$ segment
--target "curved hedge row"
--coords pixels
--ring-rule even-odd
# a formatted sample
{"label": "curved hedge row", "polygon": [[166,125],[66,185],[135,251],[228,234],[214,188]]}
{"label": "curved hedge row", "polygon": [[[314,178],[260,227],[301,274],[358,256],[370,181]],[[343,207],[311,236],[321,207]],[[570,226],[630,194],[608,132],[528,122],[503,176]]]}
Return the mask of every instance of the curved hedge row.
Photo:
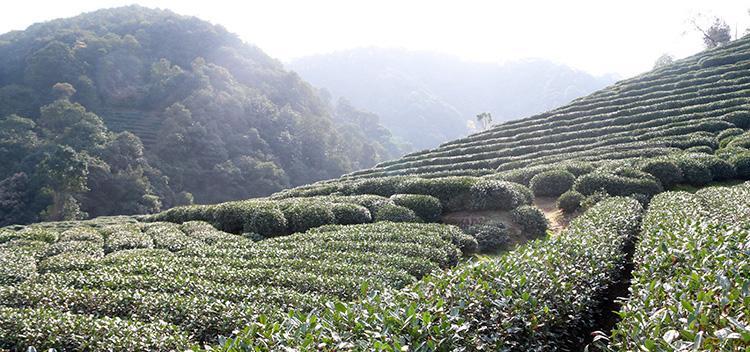
{"label": "curved hedge row", "polygon": [[[378,291],[401,288],[434,271],[455,265],[463,250],[468,253],[477,248],[476,241],[453,226],[431,224],[388,223],[324,226],[304,233],[256,242],[216,230],[206,223],[187,222],[179,226],[171,223],[131,224],[95,229],[87,227],[73,228],[60,233],[38,228],[0,232],[0,332],[0,349],[24,350],[28,347],[99,351],[112,350],[185,350],[199,343],[211,342],[255,321],[259,315],[281,319],[289,309],[311,311],[334,299],[349,300],[362,296],[364,290]],[[106,244],[114,241],[138,246],[111,246],[113,251],[104,256]],[[98,248],[98,253],[86,252]]]}
{"label": "curved hedge row", "polygon": [[706,188],[694,195],[682,192],[668,192],[654,198],[644,220],[642,238],[637,247],[634,259],[636,263],[630,296],[620,313],[622,320],[613,333],[611,347],[615,350],[687,350],[738,351],[750,348],[750,290],[750,254],[747,247],[750,242],[750,183],[730,188]]}
{"label": "curved hedge row", "polygon": [[259,351],[288,349],[303,350],[413,350],[418,351],[441,350],[536,350],[562,348],[580,343],[578,331],[589,330],[595,312],[609,287],[623,268],[625,257],[623,249],[634,237],[638,229],[642,208],[638,202],[625,198],[613,198],[599,204],[577,219],[562,234],[543,241],[535,241],[494,260],[464,265],[448,272],[427,278],[402,291],[371,292],[366,298],[351,303],[333,302],[310,314],[295,312],[280,320],[262,318],[217,348],[227,351]]}

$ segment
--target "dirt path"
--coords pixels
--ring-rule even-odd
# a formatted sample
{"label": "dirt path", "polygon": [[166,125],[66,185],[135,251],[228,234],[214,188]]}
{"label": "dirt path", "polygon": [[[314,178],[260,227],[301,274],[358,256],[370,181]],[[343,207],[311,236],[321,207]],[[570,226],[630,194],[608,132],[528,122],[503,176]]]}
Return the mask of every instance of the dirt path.
{"label": "dirt path", "polygon": [[558,234],[568,226],[571,220],[577,216],[578,212],[571,214],[564,214],[561,210],[557,208],[556,202],[556,198],[546,197],[535,197],[533,204],[541,210],[542,210],[548,220],[550,225],[550,229],[554,234]]}

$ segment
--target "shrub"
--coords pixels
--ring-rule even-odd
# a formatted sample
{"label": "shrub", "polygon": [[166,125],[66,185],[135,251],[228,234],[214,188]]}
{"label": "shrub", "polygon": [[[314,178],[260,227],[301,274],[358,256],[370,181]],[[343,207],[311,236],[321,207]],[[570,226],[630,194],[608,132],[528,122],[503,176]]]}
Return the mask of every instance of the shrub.
{"label": "shrub", "polygon": [[727,147],[737,147],[746,148],[750,149],[750,132],[746,132],[741,135],[739,135],[733,138],[727,145]]}
{"label": "shrub", "polygon": [[722,117],[725,121],[729,122],[742,129],[746,129],[750,128],[750,112],[746,111],[735,111],[724,115]]}
{"label": "shrub", "polygon": [[707,146],[703,145],[705,146],[697,146],[691,147],[686,149],[685,152],[693,153],[712,154],[714,153],[714,151],[711,147]]}
{"label": "shrub", "polygon": [[740,128],[730,128],[721,132],[717,135],[717,139],[718,139],[720,144],[719,144],[721,148],[724,148],[727,144],[733,140],[734,139],[730,137],[734,137],[740,135],[744,133],[744,130]]}
{"label": "shrub", "polygon": [[333,212],[336,224],[348,225],[349,224],[359,224],[372,222],[372,217],[370,211],[365,207],[360,205],[349,203],[334,203],[331,207],[331,211]]}
{"label": "shrub", "polygon": [[585,197],[581,203],[581,208],[587,210],[593,207],[597,204],[606,199],[610,198],[609,194],[603,191],[597,191]]}
{"label": "shrub", "polygon": [[0,248],[0,285],[15,284],[24,281],[37,275],[36,261],[34,257],[22,252],[12,250],[5,248]]}
{"label": "shrub", "polygon": [[375,211],[374,221],[378,222],[382,221],[403,222],[419,222],[420,220],[414,211],[408,208],[390,203],[386,203],[380,207]]}
{"label": "shrub", "polygon": [[245,215],[242,233],[255,233],[265,237],[270,237],[282,234],[286,231],[287,225],[287,220],[283,212],[276,205],[259,205]]}
{"label": "shrub", "polygon": [[0,230],[0,244],[13,240],[20,239],[34,241],[40,241],[48,243],[52,243],[58,240],[59,234],[55,231],[49,229],[33,226],[29,226],[17,231]]}
{"label": "shrub", "polygon": [[557,203],[557,207],[562,210],[566,213],[572,213],[579,209],[585,197],[581,193],[571,190],[564,193],[558,198]]}
{"label": "shrub", "polygon": [[710,156],[702,158],[702,160],[708,167],[711,171],[712,177],[714,181],[719,181],[733,179],[736,175],[736,171],[732,165],[728,162],[722,159],[715,156]]}
{"label": "shrub", "polygon": [[578,178],[575,184],[574,189],[584,195],[590,195],[598,191],[603,191],[613,196],[626,196],[637,193],[645,194],[650,197],[658,193],[662,192],[663,189],[656,178],[650,175],[631,168],[622,168],[612,172],[603,172],[599,171],[582,176]]}
{"label": "shrub", "polygon": [[291,233],[304,232],[310,229],[324,225],[336,223],[336,218],[331,208],[331,204],[322,202],[296,200],[294,201],[286,201],[281,206],[283,214],[287,221],[287,232]]}
{"label": "shrub", "polygon": [[696,186],[701,186],[713,181],[713,176],[711,170],[707,164],[698,159],[684,156],[678,158],[677,163],[683,174],[686,183]]}
{"label": "shrub", "polygon": [[496,252],[502,249],[505,249],[509,242],[509,238],[508,231],[505,225],[502,223],[496,222],[498,223],[489,223],[470,226],[466,231],[467,233],[475,238],[478,245],[478,251],[485,253],[489,253]]}
{"label": "shrub", "polygon": [[402,183],[405,181],[405,177],[386,177],[382,178],[377,178],[363,179],[356,182],[353,186],[353,194],[370,194],[384,196],[389,196],[398,193]]}
{"label": "shrub", "polygon": [[432,196],[438,198],[443,206],[447,208],[450,201],[461,196],[463,194],[467,194],[473,185],[479,181],[474,177],[442,177],[440,178],[427,179],[425,178],[412,178],[402,184],[400,193],[415,194],[423,194]]}
{"label": "shrub", "polygon": [[390,197],[394,204],[408,208],[415,212],[415,214],[425,222],[439,222],[442,212],[442,207],[440,201],[435,197],[425,195],[411,194],[397,194]]}
{"label": "shrub", "polygon": [[535,196],[543,196],[556,197],[571,189],[575,181],[575,176],[570,172],[563,170],[551,170],[549,171],[543,172],[533,177],[530,182],[530,188]]}
{"label": "shrub", "polygon": [[474,210],[510,210],[516,208],[521,205],[528,203],[527,194],[519,190],[522,185],[504,181],[490,180],[481,180],[472,186],[470,192],[470,208]]}
{"label": "shrub", "polygon": [[523,232],[531,238],[537,238],[545,235],[549,225],[548,221],[543,212],[536,207],[525,205],[517,208],[511,214],[513,221],[519,225],[522,228]]}
{"label": "shrub", "polygon": [[153,248],[154,244],[151,237],[141,232],[136,228],[116,226],[107,230],[108,234],[106,237],[104,245],[104,249],[106,253],[130,249],[143,248]]}
{"label": "shrub", "polygon": [[682,181],[683,177],[682,169],[673,161],[665,159],[649,159],[639,164],[639,169],[655,177],[661,183],[664,188],[669,188]]}
{"label": "shrub", "polygon": [[743,179],[750,179],[750,151],[746,151],[735,155],[730,158],[729,161],[734,167],[736,171],[737,176]]}

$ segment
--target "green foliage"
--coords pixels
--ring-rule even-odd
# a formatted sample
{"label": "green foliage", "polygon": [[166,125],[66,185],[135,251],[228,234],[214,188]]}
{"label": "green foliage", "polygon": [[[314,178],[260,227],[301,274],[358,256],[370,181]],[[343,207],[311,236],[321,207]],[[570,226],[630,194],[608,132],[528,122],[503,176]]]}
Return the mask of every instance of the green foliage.
{"label": "green foliage", "polygon": [[331,205],[326,203],[297,200],[286,201],[280,205],[285,218],[287,219],[287,233],[305,232],[309,229],[329,224],[335,224],[337,220],[334,213],[331,209]]}
{"label": "green foliage", "polygon": [[[366,296],[368,290],[383,291],[389,288],[400,289],[431,272],[456,264],[460,252],[454,244],[465,240],[465,235],[455,227],[442,225],[381,223],[351,226],[330,225],[303,233],[256,242],[216,230],[207,223],[187,222],[179,226],[168,223],[124,223],[99,227],[73,226],[59,234],[38,227],[20,231],[0,230],[4,242],[0,244],[0,299],[0,349],[61,348],[72,350],[184,350],[203,344],[212,343],[253,322],[259,316],[282,318],[289,306],[300,312],[312,311],[335,299],[349,300]],[[144,248],[146,238],[158,249]],[[30,240],[43,239],[52,243]]]}
{"label": "green foliage", "polygon": [[599,191],[603,191],[610,195],[617,196],[625,196],[635,194],[643,194],[650,198],[663,190],[662,186],[654,176],[627,167],[613,170],[603,170],[584,175],[578,178],[575,183],[574,189],[584,195],[589,196]]}
{"label": "green foliage", "polygon": [[374,221],[378,222],[382,221],[399,222],[421,222],[421,219],[417,216],[416,212],[406,207],[390,203],[386,203],[376,208],[374,215]]}
{"label": "green foliage", "polygon": [[497,223],[490,223],[474,225],[467,228],[465,232],[475,238],[478,245],[478,251],[484,253],[494,253],[507,248],[510,240],[509,238],[508,231],[504,224],[499,222]]}
{"label": "green foliage", "polygon": [[534,195],[541,196],[556,197],[571,189],[576,179],[572,173],[562,170],[552,170],[543,172],[536,175],[530,180],[530,188]]}
{"label": "green foliage", "polygon": [[580,208],[585,198],[585,196],[578,192],[573,190],[571,190],[562,194],[557,200],[556,204],[558,208],[562,210],[566,213],[570,214],[574,212]]}
{"label": "green foliage", "polygon": [[405,207],[412,210],[419,218],[425,222],[439,222],[442,212],[442,206],[439,200],[435,197],[425,195],[411,194],[397,194],[390,197],[390,200],[394,202],[396,205]]}
{"label": "green foliage", "polygon": [[478,210],[510,210],[516,208],[521,205],[529,203],[528,194],[520,190],[523,186],[509,182],[492,180],[480,180],[472,186],[470,191],[471,209]]}
{"label": "green foliage", "polygon": [[[615,282],[614,277],[623,272],[626,255],[622,248],[637,235],[642,207],[633,199],[615,198],[600,204],[575,220],[566,231],[545,241],[535,241],[498,258],[460,266],[452,271],[431,276],[413,286],[400,291],[373,292],[365,298],[350,303],[333,302],[312,313],[293,312],[282,319],[260,318],[217,348],[227,351],[274,350],[282,348],[331,350],[400,350],[415,346],[422,350],[451,350],[461,348],[495,350],[510,347],[520,350],[562,349],[583,342],[583,337],[575,332],[591,330],[595,311],[600,306],[603,294]],[[492,317],[509,317],[501,320]]]}
{"label": "green foliage", "polygon": [[545,236],[549,225],[549,223],[543,212],[534,206],[524,205],[515,209],[511,212],[511,216],[514,222],[520,226],[524,234],[529,238],[539,238]]}
{"label": "green foliage", "polygon": [[730,188],[714,187],[703,189],[694,195],[682,192],[670,192],[659,195],[652,201],[643,223],[642,239],[637,245],[634,260],[637,264],[630,290],[632,294],[619,313],[622,319],[613,332],[610,347],[614,350],[676,350],[693,349],[717,351],[745,350],[749,345],[750,335],[744,325],[750,304],[746,271],[750,258],[742,248],[750,237],[746,215],[750,207],[750,188],[745,184]]}
{"label": "green foliage", "polygon": [[365,207],[361,205],[349,203],[333,203],[330,208],[334,216],[336,224],[344,225],[359,224],[372,222],[372,216],[370,211]]}
{"label": "green foliage", "polygon": [[683,179],[683,172],[676,162],[668,159],[656,158],[654,159],[647,159],[639,164],[639,170],[654,176],[661,184],[665,188],[669,188],[682,181]]}
{"label": "green foliage", "polygon": [[746,151],[744,152],[738,153],[732,156],[729,161],[735,169],[738,177],[745,179],[750,179],[750,152]]}

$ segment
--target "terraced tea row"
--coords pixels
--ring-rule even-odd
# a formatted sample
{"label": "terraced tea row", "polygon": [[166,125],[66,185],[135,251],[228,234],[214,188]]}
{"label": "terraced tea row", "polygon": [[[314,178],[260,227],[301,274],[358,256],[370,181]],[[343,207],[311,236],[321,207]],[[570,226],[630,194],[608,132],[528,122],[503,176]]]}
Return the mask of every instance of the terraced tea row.
{"label": "terraced tea row", "polygon": [[611,350],[672,350],[737,351],[750,349],[750,184],[746,183],[740,186],[707,188],[693,194],[682,192],[671,192],[659,195],[652,202],[644,220],[642,237],[635,254],[636,267],[631,289],[632,294],[620,313],[622,319],[613,334]]}
{"label": "terraced tea row", "polygon": [[[616,152],[629,151],[628,157],[654,156],[648,152],[654,148],[673,148],[684,149],[701,145],[716,149],[716,134],[726,129],[750,127],[750,111],[746,108],[750,97],[750,77],[747,73],[750,66],[750,40],[742,39],[726,47],[705,52],[672,65],[617,84],[600,92],[544,114],[499,125],[491,130],[448,143],[438,148],[408,155],[400,159],[379,164],[374,168],[353,173],[343,178],[378,177],[400,175],[459,175],[463,173],[476,175],[476,170],[486,174],[496,169],[501,171],[565,160],[595,160],[599,155],[608,154],[604,159],[616,158]],[[695,134],[693,140],[681,138],[690,133]],[[665,150],[664,155],[674,151]]]}
{"label": "terraced tea row", "polygon": [[319,311],[308,314],[294,314],[286,319],[257,321],[222,346],[223,350],[246,351],[292,349],[414,351],[475,349],[494,350],[536,350],[560,348],[579,344],[580,332],[591,327],[592,319],[610,286],[622,272],[626,256],[624,248],[637,234],[642,209],[637,201],[626,198],[612,198],[599,204],[577,219],[561,235],[527,244],[499,258],[462,265],[453,270],[426,278],[402,291],[387,291],[371,295],[351,303],[338,302],[327,305]]}
{"label": "terraced tea row", "polygon": [[226,336],[263,316],[278,319],[290,310],[306,312],[320,307],[330,300],[352,300],[367,292],[401,288],[432,272],[455,265],[462,254],[457,245],[477,242],[456,228],[442,225],[381,223],[349,226],[326,226],[300,234],[257,242],[235,235],[218,231],[206,223],[188,222],[181,224],[157,223],[109,226],[99,229],[77,227],[58,233],[48,229],[28,228],[18,231],[3,230],[0,238],[0,348],[22,350],[29,346],[70,350],[181,350],[199,342],[215,342],[219,335]]}

